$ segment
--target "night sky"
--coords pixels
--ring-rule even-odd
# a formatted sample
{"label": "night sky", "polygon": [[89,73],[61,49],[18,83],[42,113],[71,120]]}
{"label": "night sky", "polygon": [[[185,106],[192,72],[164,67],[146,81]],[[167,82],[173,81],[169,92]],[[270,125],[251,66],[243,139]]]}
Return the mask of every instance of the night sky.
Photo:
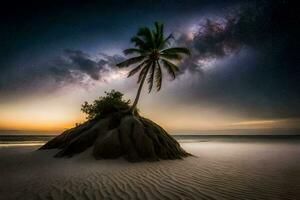
{"label": "night sky", "polygon": [[125,48],[132,47],[129,40],[141,26],[153,26],[155,21],[165,22],[166,34],[174,33],[173,46],[188,46],[192,51],[192,56],[186,59],[180,64],[181,70],[174,81],[170,81],[166,74],[161,92],[147,94],[146,88],[139,103],[140,113],[159,123],[173,133],[252,134],[300,134],[300,90],[299,45],[299,17],[296,6],[287,1],[213,1],[205,0],[185,1],[175,0],[131,1],[111,0],[107,1],[53,1],[36,3],[12,1],[0,7],[0,45],[0,130],[30,130],[57,131],[67,128],[84,119],[84,115],[80,113],[80,105],[85,101],[90,101],[112,89],[117,89],[124,93],[126,98],[133,98],[137,90],[136,77],[127,80],[126,75],[129,69],[118,69],[115,65],[126,58],[122,53]]}

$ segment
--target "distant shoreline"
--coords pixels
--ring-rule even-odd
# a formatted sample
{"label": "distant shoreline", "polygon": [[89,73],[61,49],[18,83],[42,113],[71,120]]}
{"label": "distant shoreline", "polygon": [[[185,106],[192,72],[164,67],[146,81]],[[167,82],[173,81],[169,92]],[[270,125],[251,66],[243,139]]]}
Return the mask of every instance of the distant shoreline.
{"label": "distant shoreline", "polygon": [[[172,135],[178,142],[183,143],[207,142],[248,142],[252,143],[263,142],[277,142],[300,143],[300,135]],[[38,145],[42,145],[56,136],[57,135],[0,135],[0,147],[7,146]]]}
{"label": "distant shoreline", "polygon": [[[300,133],[290,134],[176,134],[178,133],[174,134],[171,133],[169,134],[175,137],[180,136],[204,136],[221,137],[225,136],[234,137],[236,136],[241,137],[239,136],[246,137],[266,137],[270,137],[268,136],[274,137],[272,136],[278,137],[293,136],[300,137]],[[0,132],[0,137],[5,136],[37,136],[41,137],[46,136],[44,137],[52,136],[56,136],[60,134],[61,134],[61,132],[57,134],[1,134]]]}

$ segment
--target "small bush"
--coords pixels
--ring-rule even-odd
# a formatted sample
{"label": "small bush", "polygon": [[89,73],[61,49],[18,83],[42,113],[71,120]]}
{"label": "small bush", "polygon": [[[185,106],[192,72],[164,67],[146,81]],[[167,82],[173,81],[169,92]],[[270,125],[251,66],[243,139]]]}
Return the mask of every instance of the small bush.
{"label": "small bush", "polygon": [[130,109],[130,100],[126,100],[128,101],[122,99],[123,95],[121,92],[113,90],[109,91],[111,92],[105,92],[106,96],[102,97],[97,98],[99,99],[94,100],[92,104],[87,103],[89,102],[84,102],[83,106],[82,104],[81,111],[86,114],[87,114],[87,119],[91,120],[97,118],[101,118],[106,116],[109,114],[120,111]]}

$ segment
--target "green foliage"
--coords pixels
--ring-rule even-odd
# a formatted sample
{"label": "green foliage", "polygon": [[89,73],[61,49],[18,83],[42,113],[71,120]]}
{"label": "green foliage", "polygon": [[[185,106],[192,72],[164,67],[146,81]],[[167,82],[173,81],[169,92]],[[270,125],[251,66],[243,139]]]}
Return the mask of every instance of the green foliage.
{"label": "green foliage", "polygon": [[126,100],[128,101],[122,99],[123,95],[121,92],[113,90],[109,91],[111,92],[105,92],[106,96],[102,97],[100,97],[97,99],[92,102],[94,103],[89,104],[88,102],[84,102],[84,103],[81,108],[81,111],[86,114],[87,114],[87,119],[90,120],[97,118],[101,118],[106,116],[109,114],[117,112],[124,110],[130,109],[130,100]]}
{"label": "green foliage", "polygon": [[138,81],[142,86],[144,83],[145,78],[148,84],[148,90],[150,93],[154,85],[159,92],[162,85],[162,68],[174,79],[176,78],[176,74],[179,70],[179,68],[176,64],[180,62],[184,57],[185,55],[189,55],[191,54],[189,49],[184,47],[174,47],[170,48],[170,41],[174,36],[171,34],[167,36],[164,33],[164,23],[155,22],[154,30],[148,27],[144,27],[140,28],[135,36],[131,40],[135,47],[133,48],[126,49],[123,51],[125,55],[129,55],[133,54],[134,56],[116,65],[121,68],[133,66],[134,68],[129,72],[128,77],[132,76],[139,73],[139,77]]}

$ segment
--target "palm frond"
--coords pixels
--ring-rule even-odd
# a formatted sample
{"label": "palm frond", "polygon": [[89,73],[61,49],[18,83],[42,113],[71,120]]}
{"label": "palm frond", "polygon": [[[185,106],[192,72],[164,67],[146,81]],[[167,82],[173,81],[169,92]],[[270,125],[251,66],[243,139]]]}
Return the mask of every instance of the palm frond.
{"label": "palm frond", "polygon": [[168,74],[174,79],[179,68],[174,61],[178,61],[182,60],[185,55],[192,55],[189,49],[183,47],[179,47],[169,48],[171,39],[175,37],[171,34],[166,37],[164,34],[164,24],[159,22],[155,22],[153,30],[152,28],[144,27],[140,28],[135,36],[131,38],[131,42],[133,43],[135,47],[126,49],[122,52],[127,55],[135,54],[136,57],[130,58],[116,65],[119,67],[127,67],[131,65],[136,66],[128,72],[128,78],[138,73],[139,73],[137,83],[144,82],[140,85],[139,90],[143,85],[145,80],[147,79],[149,94],[155,86],[158,92],[162,86],[162,81],[163,75],[162,68],[165,68]]}
{"label": "palm frond", "polygon": [[138,72],[143,66],[143,65],[147,62],[145,61],[143,62],[129,72],[127,78],[132,76]]}
{"label": "palm frond", "polygon": [[160,45],[158,49],[160,49],[164,48],[168,45],[170,44],[169,41],[169,40],[173,38],[174,40],[173,34],[171,34],[166,38],[164,40]]}
{"label": "palm frond", "polygon": [[145,58],[145,56],[136,56],[138,57],[133,57],[126,60],[122,62],[117,64],[117,66],[121,68],[123,67],[127,67],[133,64],[143,61]]}
{"label": "palm frond", "polygon": [[143,68],[139,75],[137,83],[141,83],[140,82],[142,79],[145,73],[146,76],[147,74],[151,63],[147,63]]}
{"label": "palm frond", "polygon": [[135,36],[131,38],[131,42],[134,43],[135,47],[137,47],[143,50],[146,49],[147,49],[147,45],[146,42],[139,37],[137,36]]}
{"label": "palm frond", "polygon": [[161,47],[164,40],[164,36],[163,31],[164,33],[164,27],[163,23],[157,22],[155,22],[155,41],[156,47]]}
{"label": "palm frond", "polygon": [[[156,40],[159,34],[160,27],[158,26],[160,26],[159,22],[155,22],[155,30],[153,30],[153,31],[155,38]],[[155,42],[156,42],[156,41],[155,40]]]}
{"label": "palm frond", "polygon": [[191,53],[189,49],[188,48],[180,47],[176,47],[172,48],[169,48],[162,51],[161,52],[161,53],[165,53],[176,54],[174,53],[178,54],[178,53],[182,54],[191,55]]}
{"label": "palm frond", "polygon": [[161,67],[159,61],[155,61],[157,62],[157,65],[155,75],[155,79],[157,91],[159,91],[161,89],[162,83],[162,74]]}
{"label": "palm frond", "polygon": [[140,28],[137,34],[139,36],[143,38],[145,42],[145,44],[149,47],[155,48],[154,37],[152,31],[147,27],[142,27],[144,28]]}
{"label": "palm frond", "polygon": [[165,59],[162,59],[162,61],[164,65],[164,66],[167,70],[169,74],[172,78],[173,79],[175,79],[176,75],[175,72],[179,71],[179,70],[178,66]]}
{"label": "palm frond", "polygon": [[154,80],[155,70],[156,62],[152,62],[151,66],[151,70],[147,80],[149,88],[148,86],[148,92],[150,93],[152,89]]}
{"label": "palm frond", "polygon": [[183,58],[180,54],[174,53],[164,53],[159,55],[162,55],[160,56],[167,59],[176,60],[181,60]]}
{"label": "palm frond", "polygon": [[138,54],[142,54],[145,52],[143,50],[135,48],[129,48],[127,49],[126,49],[122,52],[126,55],[128,55],[136,53]]}

